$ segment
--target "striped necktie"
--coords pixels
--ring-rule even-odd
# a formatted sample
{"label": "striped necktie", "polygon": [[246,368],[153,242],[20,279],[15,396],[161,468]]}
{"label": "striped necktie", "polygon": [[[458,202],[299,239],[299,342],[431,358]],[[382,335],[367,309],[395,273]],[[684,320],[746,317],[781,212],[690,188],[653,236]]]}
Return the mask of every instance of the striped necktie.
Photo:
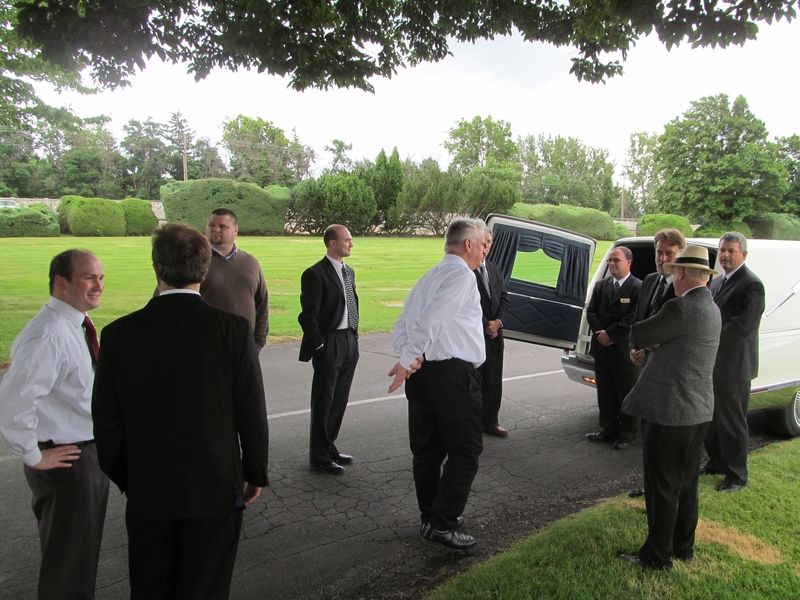
{"label": "striped necktie", "polygon": [[487,270],[485,265],[481,265],[478,269],[484,287],[488,298],[491,298],[491,293],[489,285],[488,274]]}

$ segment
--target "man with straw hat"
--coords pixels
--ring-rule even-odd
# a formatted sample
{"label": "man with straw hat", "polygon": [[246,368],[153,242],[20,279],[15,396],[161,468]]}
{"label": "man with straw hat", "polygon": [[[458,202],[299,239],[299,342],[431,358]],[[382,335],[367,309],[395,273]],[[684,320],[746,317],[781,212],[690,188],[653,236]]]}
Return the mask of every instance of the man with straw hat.
{"label": "man with straw hat", "polygon": [[676,298],[665,303],[659,312],[650,318],[633,325],[630,338],[635,347],[648,349],[648,356],[637,382],[623,403],[623,411],[642,419],[645,500],[648,523],[648,537],[636,555],[622,554],[620,558],[638,566],[656,569],[671,569],[673,557],[684,560],[693,559],[695,533],[698,517],[698,481],[703,440],[713,415],[713,389],[712,376],[721,327],[720,313],[706,284],[710,275],[717,273],[710,268],[707,249],[690,244],[671,262],[663,266],[672,275]]}

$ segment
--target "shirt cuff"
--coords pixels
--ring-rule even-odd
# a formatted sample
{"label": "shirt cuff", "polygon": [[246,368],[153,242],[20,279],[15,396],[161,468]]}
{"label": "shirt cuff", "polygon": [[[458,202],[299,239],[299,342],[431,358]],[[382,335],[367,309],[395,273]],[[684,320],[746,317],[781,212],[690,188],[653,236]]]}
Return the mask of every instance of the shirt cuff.
{"label": "shirt cuff", "polygon": [[25,464],[32,467],[42,461],[42,455],[41,451],[37,446],[31,451],[21,456],[22,459]]}

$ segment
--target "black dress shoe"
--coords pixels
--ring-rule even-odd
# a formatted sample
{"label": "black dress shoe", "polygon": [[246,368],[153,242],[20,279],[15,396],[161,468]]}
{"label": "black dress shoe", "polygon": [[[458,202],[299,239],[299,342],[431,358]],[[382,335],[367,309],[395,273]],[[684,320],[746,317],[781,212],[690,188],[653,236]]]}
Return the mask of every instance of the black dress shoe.
{"label": "black dress shoe", "polygon": [[494,425],[484,425],[482,429],[485,434],[496,437],[504,438],[508,437],[509,433],[507,429],[503,428],[496,424]]}
{"label": "black dress shoe", "polygon": [[740,491],[746,484],[738,483],[727,481],[723,481],[723,483],[716,487],[717,492],[718,491],[731,493]]}
{"label": "black dress shoe", "polygon": [[338,456],[332,457],[333,461],[337,464],[342,465],[349,465],[353,464],[354,460],[353,456],[345,454],[339,454]]}
{"label": "black dress shoe", "polygon": [[645,490],[641,488],[640,489],[632,490],[628,493],[628,496],[632,498],[636,498],[641,497],[645,495]]}
{"label": "black dress shoe", "polygon": [[442,530],[434,529],[429,523],[422,526],[420,532],[425,539],[442,545],[450,549],[463,551],[468,549],[475,545],[477,541],[473,537],[458,530]]}
{"label": "black dress shoe", "polygon": [[327,474],[335,475],[339,475],[345,472],[345,468],[334,462],[330,463],[324,464],[311,465],[312,468]]}
{"label": "black dress shoe", "polygon": [[586,434],[586,439],[593,442],[602,442],[611,441],[617,436],[614,434],[612,434],[604,430],[599,431]]}
{"label": "black dress shoe", "polygon": [[635,437],[627,435],[619,435],[612,445],[613,449],[626,449],[630,448],[633,444]]}

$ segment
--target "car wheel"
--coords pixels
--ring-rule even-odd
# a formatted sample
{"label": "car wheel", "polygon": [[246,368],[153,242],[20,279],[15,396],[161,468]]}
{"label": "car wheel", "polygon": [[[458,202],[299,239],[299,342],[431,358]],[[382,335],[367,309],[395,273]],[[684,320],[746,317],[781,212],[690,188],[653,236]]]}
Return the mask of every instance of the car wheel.
{"label": "car wheel", "polygon": [[788,437],[796,437],[800,436],[800,390],[798,390],[789,404],[782,408],[770,412],[768,418],[771,426],[778,434]]}

